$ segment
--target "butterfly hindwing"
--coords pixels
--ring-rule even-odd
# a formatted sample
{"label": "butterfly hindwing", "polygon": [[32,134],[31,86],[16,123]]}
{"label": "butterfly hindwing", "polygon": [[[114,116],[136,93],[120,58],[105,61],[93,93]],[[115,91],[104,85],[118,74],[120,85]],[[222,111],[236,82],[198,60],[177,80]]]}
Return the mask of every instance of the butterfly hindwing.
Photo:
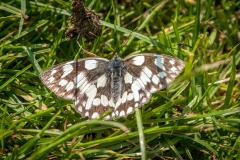
{"label": "butterfly hindwing", "polygon": [[115,111],[112,116],[117,117],[125,117],[130,114],[134,112],[136,108],[145,104],[149,101],[151,97],[151,93],[143,88],[142,88],[138,78],[128,75],[128,73],[124,76],[129,78],[126,81],[124,78],[123,82],[125,86],[123,92],[119,98],[117,102],[115,107],[116,107]]}
{"label": "butterfly hindwing", "polygon": [[58,96],[62,97],[66,99],[73,100],[75,99],[74,79],[71,76],[76,74],[75,64],[77,64],[77,61],[68,61],[70,62],[60,64],[53,67],[41,73],[40,78],[45,85],[53,92]]}
{"label": "butterfly hindwing", "polygon": [[111,87],[110,84],[110,79],[107,77],[105,72],[103,72],[101,76],[98,77],[98,79],[96,79],[90,83],[85,86],[86,89],[83,94],[83,90],[82,92],[81,88],[77,88],[78,92],[77,99],[76,97],[75,103],[75,107],[78,112],[80,112],[83,117],[89,117],[89,119],[92,119],[98,117],[104,113],[108,110],[111,109],[110,102],[111,98],[111,92],[109,91]]}

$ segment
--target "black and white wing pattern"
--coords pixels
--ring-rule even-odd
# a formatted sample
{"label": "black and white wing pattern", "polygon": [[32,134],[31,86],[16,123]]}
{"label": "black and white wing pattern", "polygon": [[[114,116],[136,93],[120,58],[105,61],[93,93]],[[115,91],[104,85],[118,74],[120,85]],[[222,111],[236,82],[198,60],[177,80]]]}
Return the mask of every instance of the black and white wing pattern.
{"label": "black and white wing pattern", "polygon": [[68,62],[60,64],[45,71],[40,75],[42,82],[52,91],[59,96],[74,101],[76,110],[84,117],[89,117],[89,119],[97,118],[109,109],[113,112],[104,119],[109,119],[121,117],[125,117],[134,112],[136,108],[148,103],[151,97],[152,93],[156,92],[167,87],[167,84],[173,81],[182,71],[184,67],[183,61],[173,57],[165,55],[151,54],[138,54],[127,57],[123,61],[116,53],[111,61],[103,58],[87,58]]}
{"label": "black and white wing pattern", "polygon": [[105,75],[108,65],[110,61],[106,59],[102,58],[87,58],[83,59],[75,60],[60,64],[53,67],[41,73],[40,78],[45,85],[58,96],[62,97],[66,99],[74,101],[75,107],[78,112],[84,117],[95,118],[96,114],[100,115],[104,113],[108,109],[107,105],[109,104],[106,97],[110,97],[110,93],[109,80]]}
{"label": "black and white wing pattern", "polygon": [[[136,107],[139,107],[149,102],[151,98],[152,93],[156,92],[167,87],[167,84],[171,82],[181,73],[185,66],[182,60],[166,55],[150,54],[144,53],[146,54],[136,54],[125,58],[124,61],[127,67],[127,71],[124,77],[123,83],[128,87],[125,87],[128,94],[128,100],[132,99],[131,101],[127,101],[127,103],[123,103],[119,106],[119,111],[123,113],[118,116],[122,116],[125,110],[125,115],[132,113]],[[123,97],[123,102],[125,102],[125,100]]]}

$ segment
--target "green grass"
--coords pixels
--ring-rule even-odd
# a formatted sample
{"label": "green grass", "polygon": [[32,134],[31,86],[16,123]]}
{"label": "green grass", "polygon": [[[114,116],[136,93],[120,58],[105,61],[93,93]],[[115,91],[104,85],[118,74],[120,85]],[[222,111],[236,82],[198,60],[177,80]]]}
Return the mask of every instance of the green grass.
{"label": "green grass", "polygon": [[98,56],[111,59],[116,51],[123,57],[135,53],[164,53],[183,59],[186,65],[184,72],[166,89],[154,94],[150,102],[126,118],[122,118],[111,121],[96,120],[88,121],[76,112],[72,103],[56,96],[47,89],[39,79],[40,72],[54,65],[70,60],[86,57],[75,41],[67,41],[64,34],[70,23],[68,18],[71,14],[71,2],[59,0],[55,1],[38,1],[12,0],[0,2],[0,119],[0,159],[92,159],[96,158],[121,159],[127,158],[172,159],[220,159],[225,160],[240,159],[240,64],[239,9],[240,1],[217,1],[178,1],[174,0],[164,1],[149,0],[145,1],[123,1],[119,4],[113,0],[92,1],[86,0],[86,6],[92,9],[100,15],[103,30],[102,35],[93,42],[88,43],[83,40],[79,42],[85,50],[94,53]]}

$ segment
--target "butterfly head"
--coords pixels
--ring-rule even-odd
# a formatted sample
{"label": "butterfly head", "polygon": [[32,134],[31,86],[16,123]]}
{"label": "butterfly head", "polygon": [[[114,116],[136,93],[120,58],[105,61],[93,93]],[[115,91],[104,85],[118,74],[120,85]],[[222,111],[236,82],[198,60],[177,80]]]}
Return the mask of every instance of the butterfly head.
{"label": "butterfly head", "polygon": [[113,69],[117,69],[122,68],[123,64],[123,61],[122,60],[116,52],[115,54],[111,61],[111,65]]}
{"label": "butterfly head", "polygon": [[120,59],[121,61],[120,55],[119,57],[118,53],[115,53],[113,58],[112,59],[112,60],[116,59]]}

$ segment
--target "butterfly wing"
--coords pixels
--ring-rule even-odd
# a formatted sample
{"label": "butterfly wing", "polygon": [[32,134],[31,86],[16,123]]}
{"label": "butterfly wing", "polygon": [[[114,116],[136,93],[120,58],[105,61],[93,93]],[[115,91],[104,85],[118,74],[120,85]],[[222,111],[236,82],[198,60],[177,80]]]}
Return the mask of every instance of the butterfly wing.
{"label": "butterfly wing", "polygon": [[[108,66],[99,65],[98,69],[92,71],[85,76],[88,77],[92,74],[95,73],[95,74],[94,78],[85,85],[84,89],[78,88],[77,98],[74,103],[75,105],[76,110],[84,117],[89,117],[89,119],[92,119],[97,118],[108,110],[113,110],[113,102],[109,100],[111,100],[111,80],[109,77],[109,73],[107,73],[109,70]],[[112,119],[111,115],[110,115],[105,119]]]}
{"label": "butterfly wing", "polygon": [[167,84],[173,81],[182,71],[184,67],[184,64],[182,60],[167,55],[149,54],[137,54],[128,57],[124,60],[126,67],[126,73],[124,76],[122,84],[125,84],[125,90],[122,95],[120,104],[115,111],[115,114],[119,117],[123,117],[128,115],[135,111],[135,108],[143,105],[149,102],[151,97],[152,93],[156,92],[167,87]]}
{"label": "butterfly wing", "polygon": [[143,105],[149,102],[151,94],[166,87],[168,83],[174,80],[184,67],[184,63],[180,60],[166,55],[148,54],[137,54],[125,58],[123,62],[125,67],[120,77],[120,82],[118,84],[121,89],[119,96],[117,100],[113,98],[114,90],[112,90],[113,78],[111,75],[110,61],[102,58],[89,58],[72,61],[58,65],[48,70],[43,72],[40,76],[41,79],[46,86],[57,95],[66,99],[73,100],[77,111],[84,117],[88,117],[91,119],[98,117],[111,108],[112,113],[104,119],[111,119],[117,117],[125,117],[135,111],[135,108]]}
{"label": "butterfly wing", "polygon": [[151,94],[167,87],[167,84],[173,81],[182,71],[185,65],[184,64],[182,60],[166,55],[150,54],[144,53],[146,54],[139,54],[130,56],[126,58],[125,57],[125,62],[128,67],[127,68],[128,73],[129,73],[140,80],[141,86],[143,89],[149,91]]}
{"label": "butterfly wing", "polygon": [[141,88],[141,83],[142,83],[138,77],[133,73],[131,71],[127,70],[127,71],[123,76],[122,80],[122,84],[124,84],[124,87],[122,87],[122,90],[120,95],[115,105],[114,106],[114,112],[112,112],[112,118],[117,117],[125,117],[134,112],[136,107],[142,106],[143,105],[147,103],[151,97],[151,93],[143,88],[142,86]]}
{"label": "butterfly wing", "polygon": [[58,96],[74,101],[76,110],[80,113],[83,117],[88,116],[93,118],[96,117],[96,114],[99,115],[103,114],[108,108],[106,104],[110,104],[106,101],[106,97],[110,97],[109,87],[109,80],[106,76],[106,72],[108,69],[109,60],[101,58],[86,58],[78,60],[71,61],[57,65],[41,73],[40,78],[45,85],[53,92]]}
{"label": "butterfly wing", "polygon": [[119,97],[117,101],[113,106],[114,110],[112,113],[110,118],[119,117],[125,117],[135,111],[135,108],[139,107],[149,102],[151,97],[152,93],[156,92],[167,87],[167,84],[173,81],[182,71],[184,67],[184,64],[182,60],[167,55],[149,54],[137,54],[128,57],[124,59],[125,70],[123,72],[121,83],[123,86]]}
{"label": "butterfly wing", "polygon": [[66,99],[73,100],[75,99],[75,85],[73,77],[73,75],[76,75],[76,68],[78,61],[76,60],[72,61],[68,61],[70,62],[60,64],[53,67],[47,70],[46,70],[40,74],[40,78],[43,83],[53,92],[58,96],[62,97]]}

